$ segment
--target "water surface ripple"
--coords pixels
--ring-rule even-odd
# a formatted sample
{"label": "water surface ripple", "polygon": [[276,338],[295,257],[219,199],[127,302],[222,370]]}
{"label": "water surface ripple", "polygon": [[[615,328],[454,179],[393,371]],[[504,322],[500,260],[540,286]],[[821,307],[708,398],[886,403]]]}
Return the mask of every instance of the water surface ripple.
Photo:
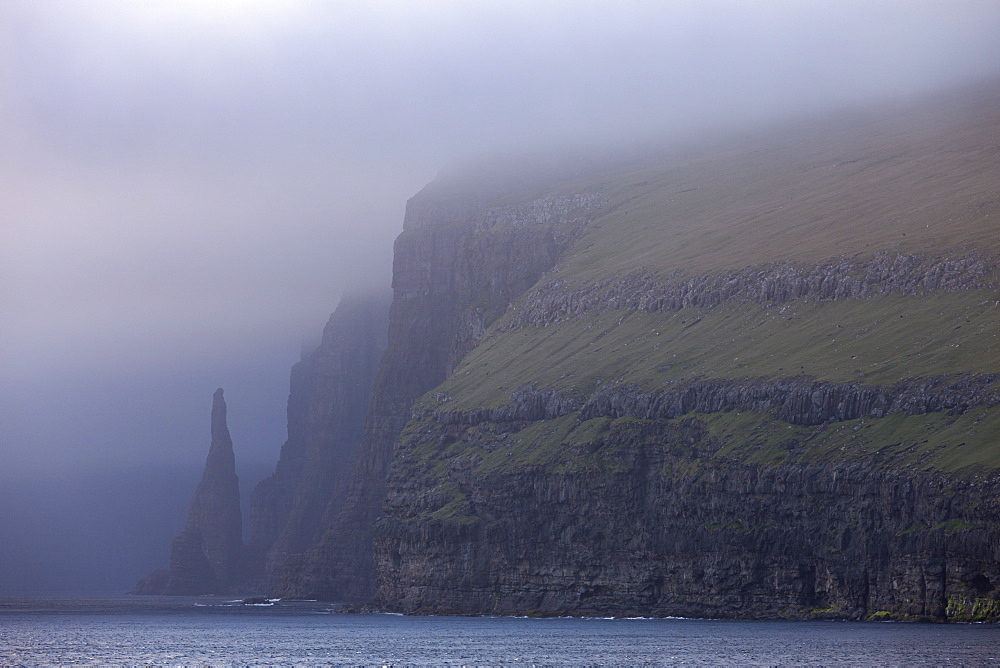
{"label": "water surface ripple", "polygon": [[0,666],[113,666],[117,665],[280,666],[494,665],[557,666],[680,665],[855,666],[1000,665],[1000,628],[996,625],[920,625],[885,623],[810,622],[768,622],[666,619],[553,619],[421,617],[329,613],[329,604],[313,602],[280,602],[273,606],[248,606],[224,597],[37,597],[0,599]]}

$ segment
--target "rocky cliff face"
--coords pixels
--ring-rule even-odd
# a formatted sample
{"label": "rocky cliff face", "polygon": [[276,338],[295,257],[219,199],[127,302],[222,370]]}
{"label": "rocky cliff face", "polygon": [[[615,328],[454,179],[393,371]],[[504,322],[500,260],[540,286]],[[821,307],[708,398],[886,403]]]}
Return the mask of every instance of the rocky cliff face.
{"label": "rocky cliff face", "polygon": [[776,460],[748,463],[707,420],[694,416],[678,420],[582,419],[575,414],[549,425],[527,422],[455,424],[421,422],[398,445],[385,516],[378,526],[376,550],[380,601],[392,610],[423,613],[818,618],[996,619],[1000,610],[997,588],[1000,583],[1000,514],[992,501],[1000,492],[1000,477],[968,479],[885,465],[889,454],[856,452],[846,461],[812,459],[803,454],[817,439],[799,434],[776,444]]}
{"label": "rocky cliff face", "polygon": [[[497,316],[441,336],[453,359],[427,378],[443,380],[420,399],[396,406],[396,445],[379,447],[379,466],[368,470],[373,486],[386,471],[382,517],[372,510],[374,564],[357,578],[376,576],[376,603],[388,610],[428,613],[579,615],[673,615],[713,617],[978,620],[1000,620],[1000,392],[996,343],[999,237],[987,238],[1000,207],[985,174],[1000,174],[967,140],[967,129],[951,124],[948,135],[910,134],[895,142],[890,132],[849,162],[827,161],[820,136],[768,159],[767,175],[748,157],[693,160],[689,175],[680,169],[612,177],[594,189],[559,190],[562,201],[599,201],[601,214],[582,226],[577,245],[561,250],[549,271]],[[464,264],[447,257],[451,271],[428,269],[426,294],[470,279],[485,260]],[[469,323],[470,303],[455,300],[446,311]],[[533,211],[532,198],[505,200],[507,210]],[[481,216],[468,219],[465,240],[482,233]],[[397,263],[414,252],[413,237],[397,245]],[[962,163],[941,162],[941,146],[953,146]],[[836,228],[852,229],[850,240],[828,236]],[[849,174],[834,170],[859,161],[866,166]],[[949,194],[953,214],[938,210]],[[426,205],[421,224],[434,230]],[[699,256],[714,264],[696,269]]]}
{"label": "rocky cliff face", "polygon": [[172,542],[169,569],[155,573],[138,584],[136,594],[195,594],[228,592],[242,579],[245,566],[239,485],[235,470],[235,459],[226,417],[226,405],[221,387],[214,393],[211,417],[211,443],[202,479],[198,485],[191,502],[188,518],[183,530]]}
{"label": "rocky cliff face", "polygon": [[773,306],[798,300],[825,301],[868,298],[888,294],[913,295],[936,290],[952,291],[988,287],[995,267],[994,259],[974,252],[958,257],[933,257],[925,255],[908,255],[882,251],[869,258],[837,258],[811,265],[785,261],[691,277],[677,275],[662,277],[640,270],[594,283],[575,285],[553,278],[540,283],[524,300],[525,306],[507,320],[500,333],[518,327],[549,324],[568,318],[617,310],[652,313],[694,308],[712,308],[731,303],[754,303]]}
{"label": "rocky cliff face", "polygon": [[284,445],[274,473],[255,488],[251,498],[250,551],[258,569],[255,579],[267,587],[279,574],[289,556],[305,551],[319,540],[329,519],[337,513],[344,500],[380,360],[385,349],[389,299],[388,294],[345,296],[325,327],[320,346],[292,368],[288,407],[288,439]]}
{"label": "rocky cliff face", "polygon": [[496,201],[504,192],[488,189],[476,199],[470,197],[435,199],[422,193],[409,202],[404,229],[395,246],[393,283],[394,297],[389,320],[387,353],[382,361],[366,423],[364,437],[343,509],[333,518],[319,544],[299,558],[290,561],[274,592],[280,595],[369,601],[374,595],[375,571],[372,556],[372,530],[385,498],[385,480],[395,440],[407,422],[414,400],[443,381],[486,329],[520,295],[552,267],[603,204],[593,192],[565,197],[543,197],[508,207]]}
{"label": "rocky cliff face", "polygon": [[[1000,620],[1000,359],[998,355],[1000,238],[991,233],[999,215],[996,104],[956,115],[953,108],[859,127],[799,131],[781,146],[727,147],[660,164],[657,159],[595,171],[484,168],[439,179],[411,200],[396,248],[385,348],[376,375],[370,329],[330,324],[324,346],[293,371],[288,438],[276,471],[254,494],[251,545],[260,580],[281,596],[368,602],[395,611],[473,614],[659,615],[868,619]],[[213,567],[201,534],[184,532],[175,542],[176,575],[195,583]]]}
{"label": "rocky cliff face", "polygon": [[[584,390],[582,369],[571,367],[578,379],[556,377],[551,387],[523,384],[502,405],[470,405],[457,393],[490,380],[505,360],[537,374],[559,360],[532,356],[534,331],[608,312],[620,324],[655,300],[587,301],[570,291],[553,300],[552,281],[528,295],[458,369],[457,374],[418,402],[397,444],[388,478],[385,512],[375,527],[377,601],[390,610],[441,614],[648,615],[715,617],[975,620],[1000,620],[1000,479],[996,448],[1000,425],[999,375],[985,358],[973,363],[993,373],[957,373],[944,377],[917,375],[927,362],[910,359],[910,377],[887,385],[822,380],[807,373],[796,377],[681,377],[651,386],[627,382],[631,373],[647,379],[648,354],[659,354],[661,321],[643,319],[643,336],[627,340],[641,352],[619,358],[619,377]],[[919,284],[917,298],[963,290],[979,297],[998,260],[988,256],[973,262],[981,268],[933,284],[893,272],[861,289],[838,292],[844,276],[817,282],[831,291],[812,295],[807,282],[796,299],[831,304],[855,300],[865,309],[872,294],[897,290],[901,283]],[[719,309],[732,318],[732,292],[703,290],[698,304],[651,308],[652,313],[698,308],[691,324]],[[781,268],[773,274],[755,270],[754,286],[782,286]],[[951,331],[988,326],[990,314],[983,321],[945,319]],[[934,262],[907,262],[941,276]],[[730,287],[735,281],[711,279],[703,283]],[[589,344],[562,340],[562,345],[585,350]],[[966,267],[967,257],[942,262]]]}
{"label": "rocky cliff face", "polygon": [[584,400],[552,390],[539,390],[531,385],[524,385],[511,394],[510,402],[504,406],[463,411],[443,409],[415,413],[414,419],[431,419],[440,424],[474,425],[485,422],[513,422],[551,419],[577,412],[581,421],[602,417],[629,417],[652,420],[678,418],[690,413],[712,413],[736,410],[766,412],[792,425],[814,425],[867,417],[881,418],[893,413],[916,415],[941,412],[957,415],[977,407],[991,407],[1000,404],[1000,373],[970,376],[914,379],[887,387],[872,385],[823,383],[808,378],[691,380],[674,385],[669,389],[647,392],[631,385],[616,385],[600,388]]}
{"label": "rocky cliff face", "polygon": [[247,546],[242,543],[239,495],[232,444],[226,423],[226,408],[221,389],[215,395],[212,416],[212,443],[203,478],[195,493],[185,528],[172,542],[169,568],[153,574],[138,584],[136,594],[193,594],[268,590],[289,558],[312,547],[322,535],[328,518],[335,515],[344,501],[379,362],[386,346],[388,294],[353,294],[344,297],[324,329],[320,345],[292,368],[288,409],[288,435],[274,473],[258,485],[251,496],[250,540]]}

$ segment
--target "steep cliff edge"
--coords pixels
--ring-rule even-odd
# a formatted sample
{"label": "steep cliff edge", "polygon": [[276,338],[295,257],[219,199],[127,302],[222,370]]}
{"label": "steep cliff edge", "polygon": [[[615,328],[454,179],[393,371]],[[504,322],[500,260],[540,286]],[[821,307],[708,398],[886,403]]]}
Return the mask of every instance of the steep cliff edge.
{"label": "steep cliff edge", "polygon": [[323,533],[326,518],[334,515],[343,503],[379,363],[385,349],[389,298],[388,293],[354,293],[344,296],[324,328],[320,345],[292,368],[288,409],[288,436],[273,474],[257,485],[251,497],[249,546],[242,543],[239,497],[232,446],[226,422],[226,408],[221,389],[216,393],[212,413],[212,442],[203,479],[196,489],[186,527],[172,542],[169,568],[154,573],[138,584],[136,594],[188,594],[254,592],[267,591],[290,557],[313,546]]}
{"label": "steep cliff edge", "polygon": [[[293,369],[288,438],[274,474],[254,491],[247,577],[278,595],[369,603],[400,612],[968,620],[1000,620],[1000,227],[1000,90],[989,89],[884,115],[874,113],[606,163],[594,159],[574,165],[484,164],[446,173],[411,199],[395,249],[392,302],[387,320],[345,303],[330,320],[321,348]],[[175,542],[171,571],[202,587],[217,577],[202,534],[184,531]]]}
{"label": "steep cliff edge", "polygon": [[313,546],[323,534],[325,518],[335,515],[344,501],[379,363],[386,347],[386,334],[390,298],[387,292],[371,294],[349,294],[343,298],[325,326],[320,345],[292,368],[288,406],[288,436],[273,474],[256,486],[251,497],[250,550],[256,571],[251,578],[266,588],[275,580],[289,557]]}
{"label": "steep cliff edge", "polygon": [[461,359],[444,381],[415,402],[390,458],[384,506],[373,535],[378,604],[399,612],[988,620],[1000,619],[1000,381],[998,262],[1000,255],[1000,177],[996,90],[901,115],[808,129],[782,139],[771,136],[568,183],[549,184],[548,197],[594,196],[601,208],[545,274],[465,349],[451,345]]}
{"label": "steep cliff edge", "polygon": [[[815,426],[791,425],[764,408],[693,405],[678,417],[633,417],[645,398],[621,389],[613,399],[557,416],[559,400],[524,390],[502,414],[431,413],[409,425],[397,447],[385,515],[378,526],[376,552],[383,604],[400,611],[471,614],[626,615],[865,618],[878,613],[896,618],[997,618],[1000,476],[995,468],[1000,411],[995,390],[982,396],[991,405],[958,415],[937,411],[825,421]],[[994,468],[955,473],[984,456]]]}
{"label": "steep cliff edge", "polygon": [[235,457],[227,423],[226,406],[221,387],[214,393],[211,417],[211,443],[203,475],[192,499],[185,527],[173,540],[171,546],[170,566],[166,570],[156,572],[137,584],[136,594],[196,594],[228,592],[243,577],[244,559],[239,484],[235,469]]}
{"label": "steep cliff edge", "polygon": [[403,232],[396,241],[393,274],[394,296],[389,318],[388,347],[380,367],[356,465],[343,509],[333,518],[318,545],[299,558],[291,559],[274,591],[275,595],[365,601],[374,595],[375,572],[372,556],[372,530],[385,498],[385,479],[395,440],[409,418],[414,400],[446,379],[455,365],[513,300],[538,281],[576,239],[603,204],[599,196],[591,192],[552,196],[541,194],[526,201],[504,202],[511,181],[503,177],[497,185],[435,184],[409,201]]}

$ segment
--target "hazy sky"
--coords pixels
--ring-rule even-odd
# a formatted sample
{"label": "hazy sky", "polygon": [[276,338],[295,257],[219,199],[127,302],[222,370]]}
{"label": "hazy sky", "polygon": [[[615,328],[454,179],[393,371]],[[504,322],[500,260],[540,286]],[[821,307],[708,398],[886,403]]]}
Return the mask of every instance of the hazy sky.
{"label": "hazy sky", "polygon": [[110,463],[201,462],[207,449],[211,393],[225,386],[238,460],[273,463],[283,437],[287,374],[304,338],[315,338],[346,284],[389,283],[392,239],[400,231],[405,201],[454,157],[551,144],[681,136],[892,97],[1000,74],[1000,1],[689,1],[310,2],[305,0],[4,0],[0,5],[0,448],[7,476],[24,478],[43,468],[91,469]]}

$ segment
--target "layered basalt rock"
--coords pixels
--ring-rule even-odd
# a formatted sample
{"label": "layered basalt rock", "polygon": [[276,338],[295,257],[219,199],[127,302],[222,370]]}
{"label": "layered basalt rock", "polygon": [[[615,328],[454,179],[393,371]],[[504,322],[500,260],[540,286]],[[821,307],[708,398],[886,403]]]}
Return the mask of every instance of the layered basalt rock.
{"label": "layered basalt rock", "polygon": [[[372,603],[394,611],[471,614],[678,615],[715,617],[1000,620],[1000,461],[993,451],[1000,422],[1000,368],[993,362],[998,244],[983,233],[997,211],[995,164],[982,146],[997,135],[993,103],[974,123],[940,118],[893,135],[896,118],[876,126],[801,134],[779,146],[701,155],[681,164],[606,167],[599,177],[488,165],[436,180],[411,200],[396,247],[385,351],[364,403],[339,384],[356,372],[324,374],[320,357],[307,359],[294,371],[287,443],[274,476],[260,486],[253,499],[253,554],[273,595]],[[177,555],[198,552],[198,534],[181,535]],[[352,438],[339,442],[338,430],[347,420]],[[184,578],[198,582],[196,558]],[[740,346],[756,346],[746,361]]]}
{"label": "layered basalt rock", "polygon": [[[513,392],[506,406],[467,410],[447,409],[453,398],[443,393],[427,395],[397,445],[388,485],[390,492],[375,535],[379,602],[385,608],[409,613],[665,616],[786,618],[1000,620],[1000,511],[992,500],[1000,496],[1000,475],[953,475],[928,466],[902,427],[897,445],[868,447],[862,431],[888,415],[900,415],[933,439],[932,427],[972,412],[970,435],[1000,403],[999,375],[913,379],[887,387],[766,379],[693,380],[653,393],[630,385],[609,385],[582,397],[525,385]],[[747,425],[719,430],[719,415],[724,420]],[[836,425],[849,421],[855,425],[834,431]]]}
{"label": "layered basalt rock", "polygon": [[321,344],[292,368],[288,404],[288,436],[273,474],[256,486],[251,497],[250,550],[257,570],[255,579],[266,589],[274,581],[290,556],[307,550],[319,540],[329,519],[337,513],[344,501],[379,363],[385,350],[389,300],[388,293],[346,295],[324,328]]}
{"label": "layered basalt rock", "polygon": [[322,535],[328,518],[335,515],[344,501],[380,359],[385,349],[389,297],[384,293],[345,295],[324,329],[321,344],[292,368],[288,409],[288,435],[274,473],[258,485],[251,496],[250,545],[243,545],[238,486],[232,445],[226,422],[226,408],[221,389],[215,395],[212,416],[212,443],[202,480],[195,493],[185,528],[172,542],[169,568],[154,573],[137,585],[136,594],[192,594],[267,591],[289,559],[315,545]]}
{"label": "layered basalt rock", "polygon": [[520,327],[546,325],[568,318],[620,310],[651,313],[689,308],[714,308],[728,303],[775,305],[797,300],[826,301],[845,299],[864,299],[887,294],[911,295],[941,290],[948,291],[975,289],[994,285],[997,260],[984,254],[968,253],[960,257],[909,255],[881,251],[868,258],[835,258],[816,265],[782,262],[691,277],[676,275],[661,276],[641,270],[588,285],[573,285],[554,277],[541,283],[526,295],[520,308],[497,331],[501,333]]}
{"label": "layered basalt rock", "polygon": [[[674,271],[652,251],[645,255],[659,271],[627,266],[619,248],[647,253],[636,241],[621,244],[608,232],[592,234],[512,303],[494,327],[478,337],[459,373],[415,403],[388,460],[383,511],[373,531],[377,603],[385,609],[408,613],[687,616],[710,617],[977,620],[1000,620],[1000,481],[995,446],[1000,377],[994,360],[968,361],[950,374],[931,344],[904,348],[896,374],[865,382],[865,372],[796,364],[800,374],[789,378],[780,361],[754,360],[764,371],[741,377],[725,369],[716,378],[675,369],[663,375],[639,351],[671,343],[658,335],[675,312],[691,309],[693,323],[715,318],[714,328],[739,336],[734,323],[775,305],[809,306],[809,326],[787,319],[788,341],[800,351],[828,352],[818,321],[836,332],[841,315],[855,308],[859,321],[878,323],[885,305],[918,316],[905,322],[935,345],[989,350],[998,264],[995,244],[981,250],[928,237],[925,253],[897,242],[844,244],[845,255],[797,260],[756,251],[752,265],[731,245],[715,267]],[[587,359],[603,366],[597,378],[566,360],[587,346],[597,352],[616,321],[621,334],[601,352],[588,353]],[[629,217],[621,200],[620,231],[630,223],[669,237],[684,221],[656,225]],[[825,206],[854,205],[849,193],[835,189],[822,198]],[[790,169],[786,178],[805,193],[809,177]],[[852,358],[897,344],[889,335]],[[956,303],[969,305],[959,322],[947,317]],[[906,166],[880,175],[887,180],[905,178]],[[993,202],[993,194],[979,191],[967,196]],[[587,327],[594,328],[584,341],[570,340]],[[698,332],[685,334],[688,357],[693,341]],[[922,303],[934,304],[934,315],[920,311]],[[778,197],[765,216],[778,216]],[[688,215],[711,217],[711,212],[683,210]],[[750,188],[727,197],[755,196]],[[599,268],[629,267],[601,275]],[[900,239],[913,229],[899,225]],[[677,239],[697,245],[694,235]]]}
{"label": "layered basalt rock", "polygon": [[[396,241],[393,274],[394,300],[390,311],[387,352],[381,364],[365,426],[365,434],[343,508],[329,523],[326,534],[314,548],[289,561],[274,591],[277,595],[365,601],[374,597],[375,570],[372,555],[372,531],[385,497],[385,480],[395,441],[410,417],[410,409],[416,399],[443,381],[494,320],[504,313],[511,302],[535,283],[553,266],[601,208],[603,199],[593,194],[541,198],[522,205],[510,206],[495,202],[506,191],[488,188],[479,200],[470,196],[436,199],[421,192],[409,202],[403,232]],[[437,192],[442,187],[434,185],[428,191]]]}
{"label": "layered basalt rock", "polygon": [[[880,418],[892,413],[916,415],[945,411],[958,415],[971,408],[1000,405],[999,374],[913,379],[886,387],[858,384],[819,382],[808,378],[691,380],[679,383],[667,390],[649,392],[632,385],[611,385],[601,388],[584,399],[526,385],[513,392],[507,405],[483,409],[419,411],[443,424],[469,424],[552,419],[578,411],[581,420],[603,417],[634,417],[642,419],[673,419],[692,413],[710,413],[737,410],[767,412],[789,424],[810,425],[867,417]],[[450,397],[441,396],[445,403]]]}
{"label": "layered basalt rock", "polygon": [[235,469],[235,457],[227,423],[226,405],[221,387],[214,393],[211,417],[211,443],[203,475],[193,496],[184,530],[172,541],[169,569],[155,573],[138,584],[136,594],[200,594],[229,592],[244,576],[245,560],[242,531],[239,484]]}
{"label": "layered basalt rock", "polygon": [[786,618],[996,619],[1000,610],[1000,511],[993,501],[1000,493],[1000,478],[960,479],[928,472],[888,468],[876,458],[854,457],[852,461],[795,461],[794,452],[809,445],[791,442],[779,445],[791,461],[770,466],[738,460],[698,416],[679,420],[608,420],[598,430],[584,420],[575,428],[590,435],[574,438],[572,428],[548,457],[519,451],[515,441],[532,423],[447,424],[423,421],[400,441],[389,485],[391,492],[375,538],[380,603],[388,609],[413,613],[663,616]]}

